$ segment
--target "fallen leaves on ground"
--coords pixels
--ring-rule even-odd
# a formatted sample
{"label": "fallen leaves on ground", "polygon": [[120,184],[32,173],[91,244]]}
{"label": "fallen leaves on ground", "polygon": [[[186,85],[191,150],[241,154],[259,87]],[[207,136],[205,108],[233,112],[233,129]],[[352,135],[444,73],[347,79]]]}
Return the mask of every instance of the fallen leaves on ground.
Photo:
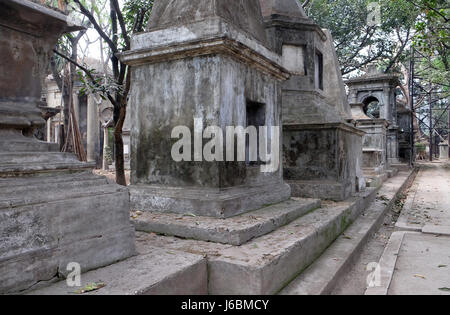
{"label": "fallen leaves on ground", "polygon": [[91,283],[87,284],[84,288],[80,289],[75,292],[77,294],[82,294],[95,291],[100,289],[106,286],[106,284],[101,282],[97,283]]}

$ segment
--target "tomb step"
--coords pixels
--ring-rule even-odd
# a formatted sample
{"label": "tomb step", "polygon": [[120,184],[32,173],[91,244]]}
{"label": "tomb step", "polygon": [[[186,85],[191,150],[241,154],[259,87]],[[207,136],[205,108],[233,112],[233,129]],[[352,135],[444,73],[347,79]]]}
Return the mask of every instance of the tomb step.
{"label": "tomb step", "polygon": [[397,171],[403,172],[410,171],[411,169],[410,165],[406,163],[392,163],[389,165],[393,168],[399,170]]}
{"label": "tomb step", "polygon": [[228,218],[261,208],[268,204],[278,203],[289,199],[291,195],[291,190],[288,184],[276,182],[264,182],[263,184],[255,185],[236,186],[231,188],[224,189],[199,187],[172,187],[153,185],[130,185],[130,201],[132,209],[143,211],[147,211],[167,213],[191,214],[199,216],[206,216],[218,218]]}
{"label": "tomb step", "polygon": [[375,199],[371,204],[355,221],[318,259],[296,278],[278,293],[282,295],[317,295],[330,294],[339,282],[342,276],[346,274],[353,263],[357,258],[361,250],[371,236],[376,232],[383,222],[385,214],[394,204],[397,198],[412,182],[415,176],[414,172],[409,171],[401,173],[397,176],[388,180],[381,188],[378,193],[378,197],[384,197]]}
{"label": "tomb step", "polygon": [[376,193],[374,189],[369,194],[359,198],[353,198],[349,201],[327,205],[310,213],[271,233],[256,239],[239,247],[228,248],[219,252],[219,256],[211,258],[209,262],[209,294],[225,294],[229,295],[252,294],[258,295],[275,294],[307,267],[352,223],[365,207],[366,202],[374,198]]}
{"label": "tomb step", "polygon": [[292,190],[292,196],[298,197],[309,198],[328,199],[326,200],[341,201],[346,200],[351,194],[351,185],[347,184],[329,180],[287,180],[286,182],[289,184]]}
{"label": "tomb step", "polygon": [[61,281],[48,287],[29,292],[28,295],[62,295],[81,294],[76,292],[91,283],[103,283],[105,286],[99,290],[85,293],[82,295],[203,295],[207,294],[207,268],[206,259],[202,256],[174,250],[170,250],[153,247],[147,247],[145,251],[141,251],[139,255],[109,266],[88,272],[81,275],[81,287],[68,287],[66,281]]}
{"label": "tomb step", "polygon": [[209,287],[209,294],[248,295],[274,294],[278,292],[316,259],[342,232],[346,227],[356,219],[363,209],[375,199],[377,190],[373,189],[368,190],[345,202],[324,202],[321,208],[313,211],[270,233],[252,240],[241,246],[228,245],[159,235],[145,233],[139,234],[139,242],[163,248],[178,250],[206,255],[208,259]]}
{"label": "tomb step", "polygon": [[24,193],[19,200],[5,200],[1,202],[0,217],[0,229],[2,236],[0,247],[0,294],[19,292],[52,279],[57,275],[66,274],[67,263],[78,262],[84,271],[95,269],[129,257],[135,254],[134,243],[134,229],[129,220],[129,194],[125,188],[115,185],[102,185],[98,187],[85,187],[81,181],[77,189],[70,190],[42,191],[41,196],[30,196]]}
{"label": "tomb step", "polygon": [[93,169],[95,166],[95,162],[84,163],[77,160],[78,161],[56,162],[45,162],[30,163],[8,164],[0,164],[0,177],[5,177],[13,175],[33,174],[38,172],[42,173],[55,171],[68,170],[74,171],[78,170],[82,170]]}
{"label": "tomb step", "polygon": [[78,161],[76,157],[73,153],[53,152],[18,152],[20,153],[12,152],[0,152],[0,164],[3,165],[23,163],[34,163],[57,162],[74,161]]}
{"label": "tomb step", "polygon": [[[42,191],[52,192],[58,190],[66,191],[78,188],[81,184],[84,188],[91,187],[96,187],[107,184],[108,182],[106,178],[91,174],[91,176],[82,178],[74,176],[65,176],[65,178],[60,178],[56,181],[51,177],[42,179],[40,183],[30,183],[23,185],[14,184],[6,186],[6,182],[0,183],[1,190],[0,191],[0,200],[8,197],[12,199],[26,195],[42,194]],[[12,180],[10,182],[15,183]]]}
{"label": "tomb step", "polygon": [[11,152],[9,153],[18,152],[59,152],[59,143],[51,143],[33,140],[33,141],[10,140],[4,139],[6,140],[0,140],[0,144],[1,152]]}
{"label": "tomb step", "polygon": [[55,170],[68,169],[76,170],[87,169],[95,167],[95,163],[88,163],[80,162],[75,155],[71,153],[51,152],[32,152],[10,153],[2,153],[0,155],[0,176],[10,176],[13,174],[22,174],[38,172],[43,172]]}
{"label": "tomb step", "polygon": [[268,206],[261,209],[230,218],[224,219],[196,216],[187,214],[185,215],[166,213],[150,212],[132,212],[133,222],[137,231],[150,232],[199,240],[216,242],[226,244],[241,245],[256,237],[269,233],[282,226],[287,224],[311,211],[320,207],[320,200],[314,199],[307,199],[296,198],[277,204]]}
{"label": "tomb step", "polygon": [[392,168],[391,166],[391,168],[387,170],[388,177],[391,178],[395,176],[399,173],[399,170],[395,168]]}
{"label": "tomb step", "polygon": [[45,173],[37,173],[33,176],[7,177],[0,177],[0,190],[8,187],[23,186],[29,185],[27,186],[39,185],[46,182],[57,183],[65,182],[70,181],[80,181],[84,179],[89,179],[95,176],[91,170],[84,170],[80,171],[57,171]]}
{"label": "tomb step", "polygon": [[125,190],[119,186],[106,184],[104,180],[101,180],[101,185],[98,181],[94,180],[94,182],[85,182],[87,181],[74,182],[69,185],[59,185],[50,191],[47,191],[43,188],[36,187],[35,189],[30,189],[30,192],[24,193],[19,191],[5,194],[1,193],[0,196],[0,209],[5,209],[30,206],[32,205],[43,204],[67,199],[68,198],[78,198],[88,196],[92,196],[109,194],[113,194]]}

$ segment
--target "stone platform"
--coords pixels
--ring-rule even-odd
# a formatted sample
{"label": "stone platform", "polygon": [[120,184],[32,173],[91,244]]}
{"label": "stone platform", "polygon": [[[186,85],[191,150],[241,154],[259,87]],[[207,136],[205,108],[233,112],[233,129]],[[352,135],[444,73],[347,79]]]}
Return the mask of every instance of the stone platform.
{"label": "stone platform", "polygon": [[200,255],[190,254],[173,250],[169,250],[150,247],[140,247],[139,255],[115,264],[86,273],[81,275],[81,287],[68,287],[65,281],[59,282],[49,287],[29,292],[28,295],[66,295],[81,294],[76,292],[89,284],[96,283],[102,283],[106,286],[96,291],[84,293],[83,295],[193,295],[203,295],[207,294],[207,273],[206,259]]}
{"label": "stone platform", "polygon": [[129,187],[130,191],[131,207],[134,209],[164,213],[193,214],[199,216],[205,216],[219,218],[229,218],[250,211],[258,209],[266,205],[281,202],[290,198],[291,192],[290,187],[284,183],[275,182],[270,184],[249,186],[241,186],[229,188],[218,188],[175,187],[152,185],[132,185]]}
{"label": "stone platform", "polygon": [[[358,254],[361,247],[383,220],[383,215],[394,203],[397,197],[414,178],[414,172],[403,172],[384,183],[380,190],[369,188],[365,193],[344,202],[323,201],[320,208],[306,213],[284,226],[280,227],[269,233],[255,238],[239,246],[227,244],[140,232],[136,232],[136,246],[140,255],[119,263],[83,274],[81,283],[100,282],[107,284],[104,288],[88,294],[273,294],[328,294]],[[28,292],[32,294],[72,294],[76,289],[68,288],[63,281],[47,288]],[[188,227],[199,224],[198,230],[204,229],[214,218],[201,218],[190,216],[178,216],[187,222],[172,224]],[[136,221],[143,221],[153,214],[145,213],[137,216]],[[167,219],[160,214],[155,214],[160,223]],[[314,200],[306,201],[302,204],[314,204]],[[250,218],[253,214],[248,214],[243,223]],[[293,211],[286,207],[285,214]],[[244,217],[234,219],[238,222]]]}
{"label": "stone platform", "polygon": [[264,208],[226,219],[220,219],[209,217],[202,217],[191,214],[186,214],[182,215],[178,214],[151,212],[133,212],[133,222],[137,231],[148,232],[152,232],[160,234],[220,243],[236,245],[241,245],[256,237],[264,235],[282,226],[287,224],[311,211],[320,207],[320,200],[295,198],[288,201],[273,205],[268,205]]}
{"label": "stone platform", "polygon": [[208,294],[275,294],[280,290],[319,256],[359,215],[376,197],[376,189],[370,189],[356,197],[344,202],[325,202],[321,207],[298,218],[288,224],[260,237],[255,238],[240,246],[222,244],[189,239],[158,235],[154,233],[138,233],[138,247],[144,245],[204,255],[208,258],[209,285]]}
{"label": "stone platform", "polygon": [[135,254],[134,243],[134,231],[129,220],[129,197],[127,189],[116,185],[108,184],[106,179],[95,175],[90,171],[73,169],[39,172],[18,177],[0,177],[0,228],[2,241],[0,245],[0,293],[17,293],[67,275],[66,265],[71,262],[79,263],[83,271],[89,270],[107,265],[129,257]]}
{"label": "stone platform", "polygon": [[323,295],[330,294],[339,283],[339,281],[347,272],[351,267],[369,238],[376,232],[383,222],[386,213],[395,203],[397,199],[412,182],[415,177],[415,172],[400,172],[396,177],[392,178],[385,182],[378,192],[375,200],[364,210],[362,214],[318,259],[279,293],[283,295]]}

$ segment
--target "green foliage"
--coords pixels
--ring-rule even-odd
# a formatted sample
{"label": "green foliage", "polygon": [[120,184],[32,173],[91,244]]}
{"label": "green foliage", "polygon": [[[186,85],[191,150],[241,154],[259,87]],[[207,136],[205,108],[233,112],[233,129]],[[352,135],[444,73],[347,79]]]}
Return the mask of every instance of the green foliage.
{"label": "green foliage", "polygon": [[110,146],[106,146],[104,151],[103,154],[105,159],[108,164],[112,164],[114,161],[113,156],[113,152],[111,147]]}
{"label": "green foliage", "polygon": [[[154,0],[128,0],[124,2],[123,11],[124,19],[126,23],[128,30],[133,30],[133,33],[139,32],[143,31],[148,22],[153,5]],[[142,18],[137,18],[142,12],[146,12],[143,15],[142,21],[139,20]]]}
{"label": "green foliage", "polygon": [[[400,59],[410,37],[409,31],[415,22],[418,11],[415,6],[405,0],[313,0],[307,8],[308,15],[322,27],[330,29],[334,38],[337,52],[343,74],[347,74],[355,70],[360,70],[366,65],[372,62],[387,60],[387,65]],[[371,25],[368,21],[368,3],[378,2],[380,6],[381,19],[379,25]]]}
{"label": "green foliage", "polygon": [[417,154],[418,153],[427,151],[426,150],[426,145],[423,143],[419,143],[421,142],[415,144]]}

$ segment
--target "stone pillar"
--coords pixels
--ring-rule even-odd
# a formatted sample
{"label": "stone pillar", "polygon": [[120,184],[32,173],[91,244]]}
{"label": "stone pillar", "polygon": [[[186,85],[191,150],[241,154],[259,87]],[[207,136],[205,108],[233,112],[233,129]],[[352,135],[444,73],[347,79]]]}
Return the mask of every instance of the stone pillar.
{"label": "stone pillar", "polygon": [[20,293],[32,287],[41,286],[68,275],[67,267],[70,262],[79,262],[82,272],[102,267],[134,255],[134,231],[129,222],[129,198],[127,190],[117,185],[108,185],[106,180],[92,173],[92,164],[79,162],[75,154],[59,152],[57,145],[37,140],[33,137],[33,130],[46,125],[40,108],[41,84],[47,72],[50,57],[59,37],[65,32],[83,29],[68,23],[68,17],[62,13],[28,0],[1,0],[0,5],[0,185],[0,294]]}
{"label": "stone pillar", "polygon": [[73,94],[73,103],[75,115],[76,118],[79,125],[80,120],[80,116],[79,99],[78,94],[79,93],[75,92]]}
{"label": "stone pillar", "polygon": [[97,162],[97,152],[99,136],[99,124],[98,109],[98,105],[95,99],[94,95],[89,95],[87,103],[87,158],[88,162]]}
{"label": "stone pillar", "polygon": [[440,155],[439,159],[442,160],[448,160],[449,158],[449,144],[447,142],[443,142],[439,144],[439,149]]}
{"label": "stone pillar", "polygon": [[51,136],[52,132],[51,134],[52,128],[52,119],[49,119],[47,122],[47,142],[49,142],[49,143],[53,142]]}
{"label": "stone pillar", "polygon": [[365,182],[361,167],[362,163],[362,139],[363,133],[348,121],[352,118],[331,34],[328,30],[323,30],[307,17],[298,1],[294,0],[260,0],[263,11],[268,39],[272,49],[283,56],[284,65],[291,73],[291,78],[283,84],[282,91],[283,115],[283,151],[285,164],[284,177],[290,185],[294,196],[339,200],[343,200],[355,193],[365,189]]}
{"label": "stone pillar", "polygon": [[362,165],[364,174],[370,186],[378,186],[382,184],[384,180],[386,180],[388,176],[387,171],[388,167],[387,154],[387,130],[389,123],[384,119],[372,119],[365,114],[363,110],[364,104],[358,103],[360,104],[350,104],[352,108],[352,114],[357,123],[357,128],[365,132],[363,139],[363,165]]}
{"label": "stone pillar", "polygon": [[[270,128],[281,126],[281,82],[287,79],[289,75],[281,66],[281,58],[266,47],[266,38],[263,21],[258,0],[174,0],[155,1],[147,32],[133,36],[130,52],[122,54],[122,61],[132,66],[132,88],[129,105],[132,124],[131,135],[131,200],[135,209],[182,213],[224,218],[233,216],[259,208],[266,204],[278,203],[290,198],[290,187],[283,182],[281,163],[272,172],[262,172],[261,165],[226,158],[226,141],[230,141],[225,134],[227,127],[266,126]],[[224,160],[216,159],[211,162],[202,157],[202,149],[210,139],[200,144],[205,127],[219,127],[222,132],[216,131],[218,137],[223,136],[223,144],[218,143],[216,151]],[[189,140],[196,139],[191,148],[182,149],[189,156],[179,163],[172,158],[171,151],[177,139],[171,139],[172,130],[180,126],[186,126]],[[269,135],[269,143],[280,143],[281,133]],[[273,162],[280,157],[273,148]]]}
{"label": "stone pillar", "polygon": [[109,163],[107,160],[105,152],[109,149],[109,133],[108,128],[109,127],[105,126],[103,128],[103,157],[102,166],[103,170],[107,171],[109,168]]}

